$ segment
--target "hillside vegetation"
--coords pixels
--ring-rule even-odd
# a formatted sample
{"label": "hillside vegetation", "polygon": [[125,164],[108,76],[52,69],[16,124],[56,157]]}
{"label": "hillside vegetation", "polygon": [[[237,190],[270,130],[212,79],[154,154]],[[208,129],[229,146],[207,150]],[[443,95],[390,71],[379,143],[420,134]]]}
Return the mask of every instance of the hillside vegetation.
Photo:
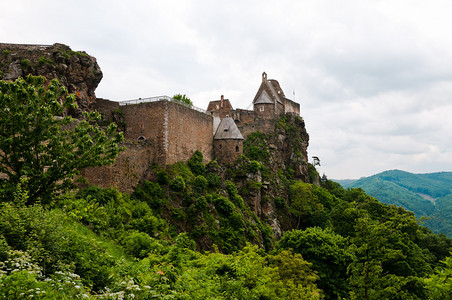
{"label": "hillside vegetation", "polygon": [[452,172],[444,172],[425,174],[414,174],[398,170],[390,170],[368,177],[364,178],[348,183],[341,182],[343,187],[358,187],[363,189],[370,195],[387,204],[392,204],[403,207],[408,210],[413,211],[418,218],[422,218],[422,222],[432,230],[437,233],[443,233],[452,238]]}
{"label": "hillside vegetation", "polygon": [[[290,162],[277,169],[268,140],[275,138],[260,132],[253,133],[244,145],[244,153],[235,163],[221,166],[214,160],[206,164],[201,152],[196,151],[189,160],[164,167],[155,165],[149,170],[148,179],[141,182],[131,194],[90,186],[76,189],[73,180],[78,170],[72,160],[84,161],[94,155],[96,164],[101,165],[109,162],[118,154],[120,137],[112,133],[113,127],[103,136],[92,121],[75,127],[74,143],[78,147],[64,147],[65,153],[57,152],[63,141],[50,145],[47,139],[38,139],[41,127],[33,109],[26,109],[23,118],[35,126],[29,126],[37,138],[22,139],[33,143],[15,149],[11,140],[22,136],[0,130],[0,145],[10,145],[2,150],[1,170],[9,171],[0,178],[0,299],[249,299],[451,299],[452,241],[443,235],[437,235],[418,223],[413,213],[397,206],[384,204],[357,188],[345,189],[325,177],[321,180],[312,164],[307,167],[306,182],[300,180]],[[24,99],[34,102],[40,98],[33,85],[38,83],[38,91],[43,92],[42,81],[29,80],[12,83],[2,82],[0,94],[0,111],[5,113],[12,110],[6,107]],[[278,127],[291,132],[294,141],[290,146],[295,154],[300,144],[297,131],[292,129],[303,121],[299,118],[281,118]],[[52,179],[49,185],[39,185],[40,193],[34,192],[41,176]],[[46,103],[54,107],[61,105],[60,101],[44,101],[40,109],[47,110]],[[49,172],[49,166],[59,166],[70,173]],[[19,158],[11,165],[6,153],[15,158],[23,155],[32,162]],[[55,124],[55,136],[69,129]],[[30,149],[38,151],[32,157],[26,156]],[[52,100],[56,93],[43,93]],[[0,123],[7,128],[12,123]],[[302,158],[294,154],[297,163]]]}

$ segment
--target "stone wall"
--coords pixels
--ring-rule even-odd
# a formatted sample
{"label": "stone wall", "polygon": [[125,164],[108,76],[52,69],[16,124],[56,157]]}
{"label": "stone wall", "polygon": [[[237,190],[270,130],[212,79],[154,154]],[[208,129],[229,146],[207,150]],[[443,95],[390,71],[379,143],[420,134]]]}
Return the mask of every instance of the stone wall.
{"label": "stone wall", "polygon": [[103,119],[108,122],[112,122],[114,113],[120,109],[119,104],[118,102],[112,101],[105,99],[101,98],[97,98],[95,103],[93,105],[93,109],[99,111],[97,112],[101,113]]}
{"label": "stone wall", "polygon": [[211,161],[213,153],[213,118],[212,116],[173,102],[165,101],[168,107],[167,110],[166,139],[167,155],[166,164],[172,164],[181,161],[187,161],[197,149],[203,153],[205,162]]}
{"label": "stone wall", "polygon": [[149,169],[157,159],[157,153],[154,146],[151,141],[147,140],[148,141],[126,142],[121,145],[127,147],[127,150],[119,154],[114,164],[110,166],[87,168],[82,171],[82,175],[87,179],[89,184],[98,186],[104,188],[117,188],[119,191],[128,193],[133,192],[133,188],[138,184],[140,180],[145,179]]}
{"label": "stone wall", "polygon": [[262,104],[258,104],[254,105],[254,111],[256,115],[256,118],[260,118],[271,119],[275,118],[276,113],[275,111],[275,107],[274,103],[260,103]]}
{"label": "stone wall", "polygon": [[227,139],[229,140],[214,140],[214,155],[218,162],[222,164],[230,163],[234,163],[243,152],[243,140]]}
{"label": "stone wall", "polygon": [[136,142],[144,140],[149,141],[153,144],[154,150],[156,154],[154,157],[154,162],[160,165],[166,165],[166,155],[167,150],[165,144],[166,139],[164,127],[166,106],[167,101],[159,101],[155,102],[152,102],[121,106],[119,107],[122,112],[125,125],[126,123],[124,135],[126,141]]}
{"label": "stone wall", "polygon": [[294,113],[298,115],[300,115],[300,104],[295,102],[291,100],[286,98],[285,101],[284,105],[285,109],[285,113]]}
{"label": "stone wall", "polygon": [[103,99],[95,106],[103,116],[107,116],[119,109],[121,111],[123,120],[126,125],[124,133],[126,150],[119,155],[114,165],[96,168],[90,168],[83,170],[82,175],[92,184],[104,187],[116,187],[123,192],[130,192],[140,181],[146,178],[150,168],[154,163],[163,166],[181,161],[187,161],[197,149],[203,153],[205,162],[211,161],[213,153],[213,117],[209,115],[180,104],[166,100],[121,106],[118,103]]}

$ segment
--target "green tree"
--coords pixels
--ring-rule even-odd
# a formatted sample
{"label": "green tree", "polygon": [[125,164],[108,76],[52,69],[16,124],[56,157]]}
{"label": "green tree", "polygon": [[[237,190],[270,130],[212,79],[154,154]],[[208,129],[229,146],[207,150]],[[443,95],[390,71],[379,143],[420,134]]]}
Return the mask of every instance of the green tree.
{"label": "green tree", "polygon": [[177,94],[172,97],[172,98],[181,102],[190,105],[188,106],[193,106],[193,103],[190,98],[188,98],[185,94],[181,95],[183,94]]}
{"label": "green tree", "polygon": [[47,85],[44,77],[28,76],[24,79],[20,78],[13,82],[0,81],[0,172],[5,176],[0,181],[0,193],[3,200],[11,200],[17,185],[26,179],[23,187],[29,195],[28,203],[40,200],[44,202],[49,201],[55,193],[66,189],[72,186],[73,180],[83,168],[103,165],[112,163],[120,151],[118,144],[123,138],[121,133],[117,132],[116,125],[112,124],[105,131],[94,125],[94,121],[99,118],[99,114],[95,112],[83,114],[84,118],[77,122],[69,116],[63,116],[67,110],[76,106],[75,99],[57,80],[53,80]]}
{"label": "green tree", "polygon": [[309,220],[316,224],[307,224],[309,225],[320,225],[325,217],[323,205],[319,201],[318,197],[313,191],[313,185],[299,181],[289,187],[290,201],[290,205],[289,209],[292,214],[298,219],[296,228],[299,229],[303,217],[305,221]]}
{"label": "green tree", "polygon": [[425,279],[426,286],[429,292],[430,299],[444,300],[449,299],[452,294],[452,257],[447,257],[440,262],[444,264],[444,267],[436,269],[434,274]]}
{"label": "green tree", "polygon": [[430,268],[427,263],[427,258],[422,250],[408,238],[407,233],[402,229],[411,219],[399,215],[385,222],[380,222],[371,219],[367,216],[358,219],[355,226],[356,230],[356,236],[351,238],[352,248],[356,258],[348,267],[349,279],[352,299],[425,299],[423,284],[420,278],[431,272]]}
{"label": "green tree", "polygon": [[286,232],[278,243],[278,248],[283,249],[293,249],[293,252],[301,254],[303,258],[312,263],[312,269],[318,272],[319,278],[318,285],[324,292],[327,299],[338,299],[346,296],[348,292],[347,277],[347,267],[354,257],[348,249],[348,243],[346,239],[328,229],[323,229],[319,227],[312,227],[305,230],[295,230]]}

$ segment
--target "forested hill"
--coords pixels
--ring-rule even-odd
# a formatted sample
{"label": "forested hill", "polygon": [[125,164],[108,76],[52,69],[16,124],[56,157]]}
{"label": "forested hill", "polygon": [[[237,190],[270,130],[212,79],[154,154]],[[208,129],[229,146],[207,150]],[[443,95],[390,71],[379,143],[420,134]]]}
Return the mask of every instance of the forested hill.
{"label": "forested hill", "polygon": [[392,204],[403,207],[408,210],[413,211],[418,218],[425,217],[425,225],[431,228],[434,232],[443,233],[452,237],[452,225],[451,221],[452,213],[452,172],[443,172],[423,174],[415,174],[399,170],[389,170],[372,176],[359,179],[355,181],[336,181],[346,188],[352,188],[357,187],[361,188],[369,194],[385,204]]}

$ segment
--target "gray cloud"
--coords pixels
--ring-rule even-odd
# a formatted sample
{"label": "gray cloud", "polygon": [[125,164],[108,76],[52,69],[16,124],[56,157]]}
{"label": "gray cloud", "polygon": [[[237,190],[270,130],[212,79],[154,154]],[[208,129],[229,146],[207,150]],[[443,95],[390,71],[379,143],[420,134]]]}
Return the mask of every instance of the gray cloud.
{"label": "gray cloud", "polygon": [[62,1],[48,0],[36,2],[18,0],[3,4],[0,31],[3,42],[51,44],[58,41],[67,44],[74,50],[83,50],[96,57],[104,73],[104,78],[96,93],[100,97],[118,100],[167,94],[186,93],[198,107],[206,107],[209,100],[217,99],[223,94],[237,107],[245,108],[250,104],[259,85],[262,71],[279,81],[287,96],[301,103],[301,109],[311,138],[308,152],[322,159],[321,173],[325,172],[330,178],[355,178],[394,168],[415,172],[452,171],[452,122],[450,115],[452,108],[452,36],[449,31],[452,21],[448,15],[452,4],[441,0],[422,3],[405,0],[364,2],[355,0],[335,1],[330,0],[312,1],[208,1],[202,0],[180,1],[92,1],[80,0]]}

